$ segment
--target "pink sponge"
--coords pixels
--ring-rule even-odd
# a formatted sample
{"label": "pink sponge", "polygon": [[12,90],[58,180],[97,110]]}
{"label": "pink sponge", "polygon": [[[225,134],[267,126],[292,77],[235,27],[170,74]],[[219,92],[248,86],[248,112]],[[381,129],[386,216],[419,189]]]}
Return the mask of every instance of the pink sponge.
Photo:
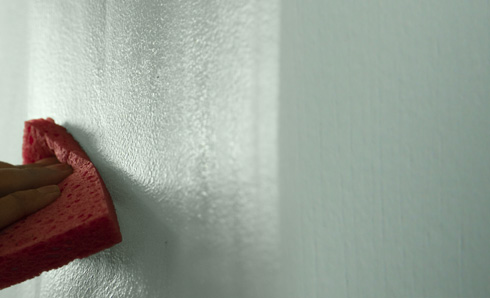
{"label": "pink sponge", "polygon": [[98,172],[86,154],[66,129],[54,123],[51,118],[27,121],[25,124],[23,150],[24,163],[31,163],[46,157],[56,156],[60,162],[70,164],[73,168],[73,174],[60,183],[61,195],[56,201],[38,212],[0,231],[0,289],[4,288],[34,277],[47,270],[60,267],[77,258],[83,258],[119,243],[122,239],[114,207],[110,196]]}

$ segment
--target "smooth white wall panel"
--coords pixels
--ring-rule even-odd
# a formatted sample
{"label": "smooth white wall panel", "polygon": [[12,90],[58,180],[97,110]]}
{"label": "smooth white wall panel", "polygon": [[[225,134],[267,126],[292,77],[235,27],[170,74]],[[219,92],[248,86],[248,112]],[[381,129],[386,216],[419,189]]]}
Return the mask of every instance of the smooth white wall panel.
{"label": "smooth white wall panel", "polygon": [[280,173],[281,209],[286,265],[283,297],[490,297],[490,182],[490,1],[325,1],[312,1],[285,1],[282,6],[281,44]]}
{"label": "smooth white wall panel", "polygon": [[28,38],[28,28],[26,10],[28,6],[26,1],[11,2],[2,0],[0,3],[0,127],[1,131],[0,152],[0,160],[7,160],[13,163],[18,163],[22,162],[20,150],[22,143],[22,138],[23,122],[26,116],[27,85],[28,49],[29,45]]}

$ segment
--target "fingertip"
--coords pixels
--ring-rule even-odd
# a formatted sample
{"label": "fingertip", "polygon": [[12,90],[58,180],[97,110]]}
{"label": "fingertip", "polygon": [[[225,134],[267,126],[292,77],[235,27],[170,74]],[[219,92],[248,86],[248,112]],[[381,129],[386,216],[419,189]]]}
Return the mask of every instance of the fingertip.
{"label": "fingertip", "polygon": [[56,157],[53,156],[53,157],[44,158],[35,162],[35,164],[40,164],[47,165],[59,163],[59,162]]}
{"label": "fingertip", "polygon": [[55,165],[50,165],[45,168],[47,168],[59,171],[72,171],[72,167],[70,165],[66,164],[53,164]]}
{"label": "fingertip", "polygon": [[59,162],[56,157],[48,157],[29,164],[15,166],[18,168],[25,168],[46,167],[52,165],[59,164]]}
{"label": "fingertip", "polygon": [[51,193],[43,194],[43,195],[40,201],[40,209],[48,205],[53,202],[58,198],[60,197],[60,193],[55,192]]}
{"label": "fingertip", "polygon": [[57,165],[52,165],[45,168],[47,168],[51,170],[54,170],[61,174],[61,176],[63,179],[67,177],[73,173],[73,169],[70,165],[66,164],[55,164]]}
{"label": "fingertip", "polygon": [[60,196],[60,189],[55,185],[48,185],[50,186],[41,187],[36,189],[32,189],[24,191],[18,191],[10,194],[4,197],[0,198],[0,229],[51,204]]}
{"label": "fingertip", "polygon": [[38,192],[42,194],[53,193],[59,193],[60,191],[59,187],[56,185],[49,185],[37,189]]}
{"label": "fingertip", "polygon": [[37,189],[37,192],[41,195],[37,196],[37,201],[33,209],[37,210],[42,208],[48,205],[57,199],[61,194],[59,187],[56,185],[51,185],[43,187]]}

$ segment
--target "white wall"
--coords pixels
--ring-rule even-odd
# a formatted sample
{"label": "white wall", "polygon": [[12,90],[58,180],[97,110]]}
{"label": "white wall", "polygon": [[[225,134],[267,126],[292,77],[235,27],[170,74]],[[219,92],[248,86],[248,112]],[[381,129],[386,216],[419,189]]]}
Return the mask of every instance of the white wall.
{"label": "white wall", "polygon": [[[123,235],[123,243],[90,258],[78,260],[63,268],[43,274],[40,278],[0,293],[0,298],[15,295],[21,297],[272,297],[279,244],[276,179],[278,63],[278,8],[274,0],[261,3],[253,1],[232,2],[208,1],[197,3],[174,1],[33,1],[27,8],[4,3],[2,9],[8,6],[15,13],[27,12],[23,19],[29,22],[22,41],[29,44],[29,53],[17,53],[15,45],[5,45],[11,55],[24,62],[21,70],[28,76],[10,78],[28,89],[19,100],[25,104],[15,108],[15,114],[4,112],[17,125],[27,118],[52,117],[71,131],[93,159],[113,196]],[[20,139],[23,133],[4,124],[1,131],[13,139]],[[15,160],[21,151],[17,148],[1,152],[1,159]],[[5,30],[5,37],[17,42],[16,31]],[[16,22],[16,17],[3,21],[6,26]],[[16,89],[5,86],[2,92],[14,93]],[[2,78],[12,75],[2,70]]]}
{"label": "white wall", "polygon": [[28,28],[27,19],[24,12],[27,6],[25,1],[8,1],[0,0],[0,112],[0,125],[2,141],[0,143],[0,160],[4,159],[8,159],[12,162],[20,163],[22,160],[20,152],[22,144],[22,137],[18,136],[22,134],[24,120],[27,115],[26,107],[27,83],[27,68],[28,42]]}
{"label": "white wall", "polygon": [[287,265],[284,297],[490,297],[490,1],[356,1],[298,1],[286,1],[281,17],[280,176],[282,226]]}
{"label": "white wall", "polygon": [[177,1],[62,1],[0,2],[0,111],[2,142],[0,160],[19,162],[23,119],[51,116],[69,128],[93,158],[114,197],[124,239],[121,245],[0,292],[0,297],[490,297],[490,216],[490,155],[490,1],[412,1],[384,0],[359,3],[338,0],[288,1],[265,1],[206,1],[201,3]]}

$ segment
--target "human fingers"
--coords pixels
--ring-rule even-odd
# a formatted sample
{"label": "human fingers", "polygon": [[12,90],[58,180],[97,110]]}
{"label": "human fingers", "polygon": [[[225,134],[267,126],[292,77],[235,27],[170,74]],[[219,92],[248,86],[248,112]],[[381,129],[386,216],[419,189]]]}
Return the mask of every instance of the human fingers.
{"label": "human fingers", "polygon": [[59,163],[59,162],[56,157],[49,157],[40,160],[34,163],[22,165],[15,166],[18,168],[25,168],[38,167],[42,167],[51,165]]}
{"label": "human fingers", "polygon": [[73,170],[68,164],[55,164],[44,167],[22,168],[8,168],[0,169],[0,197],[7,195],[7,194],[22,190],[38,188],[46,185],[57,184],[71,174]]}
{"label": "human fingers", "polygon": [[46,186],[40,188],[16,192],[0,198],[0,229],[1,229],[21,219],[26,216],[35,212],[50,204],[60,196],[60,191],[57,185],[52,185]]}
{"label": "human fingers", "polygon": [[35,167],[39,167],[46,166],[58,163],[60,162],[55,158],[57,157],[49,157],[40,160],[34,163],[24,165],[20,165],[16,166],[5,162],[0,162],[0,169],[5,168],[15,168],[13,167],[20,168]]}
{"label": "human fingers", "polygon": [[2,162],[0,162],[0,169],[5,168],[10,168],[14,167],[14,166],[8,163]]}

